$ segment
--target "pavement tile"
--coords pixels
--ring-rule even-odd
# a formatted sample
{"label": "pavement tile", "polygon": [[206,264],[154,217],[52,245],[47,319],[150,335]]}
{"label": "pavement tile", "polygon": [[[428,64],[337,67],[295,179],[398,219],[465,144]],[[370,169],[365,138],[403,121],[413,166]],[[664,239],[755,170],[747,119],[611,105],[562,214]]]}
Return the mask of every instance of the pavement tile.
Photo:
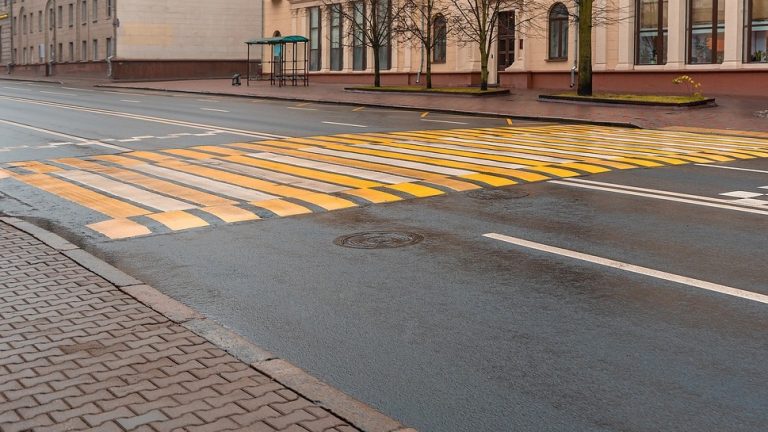
{"label": "pavement tile", "polygon": [[85,430],[108,431],[239,430],[266,432],[289,428],[306,432],[299,422],[315,425],[344,423],[183,327],[176,325],[62,255],[0,221],[0,341],[0,428],[3,432]]}

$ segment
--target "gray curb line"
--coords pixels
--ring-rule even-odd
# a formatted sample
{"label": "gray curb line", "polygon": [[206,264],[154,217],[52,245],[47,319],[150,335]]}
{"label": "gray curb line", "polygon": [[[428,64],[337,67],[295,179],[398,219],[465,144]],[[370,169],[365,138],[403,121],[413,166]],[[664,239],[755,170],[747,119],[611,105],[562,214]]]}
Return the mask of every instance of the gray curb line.
{"label": "gray curb line", "polygon": [[392,104],[361,102],[353,102],[326,100],[288,96],[283,97],[279,96],[232,94],[232,93],[166,89],[135,86],[125,86],[106,84],[98,84],[93,87],[116,89],[126,89],[185,94],[196,94],[226,97],[230,97],[284,101],[307,102],[335,105],[358,106],[373,108],[387,108],[417,111],[427,111],[438,113],[472,116],[507,118],[526,121],[553,122],[567,124],[584,124],[589,125],[641,129],[643,128],[632,123],[625,122],[599,121],[565,117],[508,115],[494,112],[474,111],[469,111],[441,108],[428,108],[413,106]]}
{"label": "gray curb line", "polygon": [[28,234],[74,261],[79,265],[113,284],[120,290],[174,322],[181,325],[260,372],[344,420],[363,432],[417,432],[416,429],[409,428],[372,407],[349,396],[337,389],[323,382],[285,360],[279,358],[198,312],[134,278],[57,235],[18,218],[12,217],[0,217],[0,221]]}

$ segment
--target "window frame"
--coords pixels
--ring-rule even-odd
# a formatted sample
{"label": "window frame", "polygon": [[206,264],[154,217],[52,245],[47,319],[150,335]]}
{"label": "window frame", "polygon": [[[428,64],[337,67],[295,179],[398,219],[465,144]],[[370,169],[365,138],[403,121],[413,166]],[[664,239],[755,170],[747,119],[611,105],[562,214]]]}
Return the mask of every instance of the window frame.
{"label": "window frame", "polygon": [[433,22],[433,41],[432,64],[445,64],[447,61],[447,21],[442,14],[439,13],[435,15]]}
{"label": "window frame", "polygon": [[[343,47],[344,31],[344,17],[342,9],[342,4],[336,3],[329,6],[329,28],[330,44],[329,48],[330,64],[330,70],[335,71],[342,71],[344,66],[344,51]],[[338,38],[337,43],[334,43],[334,37]]]}
{"label": "window frame", "polygon": [[[694,10],[693,5],[696,0],[688,0],[687,5],[686,48],[687,46],[686,59],[686,64],[702,64],[707,65],[722,64],[722,61],[717,61],[717,47],[719,42],[718,31],[719,27],[718,12],[720,1],[725,5],[725,0],[712,0],[712,11],[711,18],[709,23],[712,29],[710,36],[712,37],[712,48],[710,48],[711,57],[709,62],[694,62],[693,59],[693,16]],[[725,21],[723,21],[723,42],[725,39]]]}
{"label": "window frame", "polygon": [[[656,59],[656,63],[641,63],[640,57],[641,21],[642,17],[640,12],[642,0],[635,0],[635,55],[634,64],[639,66],[656,65],[665,65],[668,61],[667,57],[668,51],[664,37],[669,34],[669,25],[665,32],[664,21],[664,5],[666,4],[668,9],[668,4],[667,0],[657,0],[657,7],[658,11],[656,33],[657,37],[656,48],[657,52]],[[667,19],[669,14],[667,9]]]}
{"label": "window frame", "polygon": [[[363,71],[367,70],[367,50],[368,46],[365,35],[367,29],[366,8],[365,2],[359,0],[352,2],[353,16],[352,42],[352,67],[354,71]],[[358,23],[358,16],[360,20]]]}
{"label": "window frame", "polygon": [[[322,68],[322,12],[320,7],[314,7],[308,8],[308,14],[309,36],[310,40],[309,45],[309,58],[308,71],[320,71]],[[317,14],[316,27],[313,27],[312,20],[313,22],[312,16],[313,12]],[[313,41],[316,42],[316,48],[313,48]],[[316,30],[316,36],[312,35],[314,30]]]}
{"label": "window frame", "polygon": [[768,46],[766,50],[762,50],[762,56],[760,60],[752,59],[753,54],[752,37],[754,16],[753,18],[754,4],[755,0],[745,0],[744,11],[745,11],[744,24],[744,46],[743,63],[764,63],[768,62]]}
{"label": "window frame", "polygon": [[[548,13],[548,60],[553,61],[567,61],[568,57],[569,19],[569,15],[567,7],[561,1],[553,4]],[[557,53],[552,53],[552,38],[557,36]],[[555,15],[557,8],[562,8],[565,12],[565,16]]]}

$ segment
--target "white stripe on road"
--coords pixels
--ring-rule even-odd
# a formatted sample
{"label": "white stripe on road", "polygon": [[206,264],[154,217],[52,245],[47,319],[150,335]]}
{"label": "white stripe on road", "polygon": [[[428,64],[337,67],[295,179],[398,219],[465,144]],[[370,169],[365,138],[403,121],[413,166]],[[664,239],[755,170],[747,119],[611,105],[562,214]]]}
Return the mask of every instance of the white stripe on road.
{"label": "white stripe on road", "polygon": [[93,188],[143,205],[161,211],[167,211],[186,210],[196,208],[196,206],[171,198],[154,193],[123,183],[95,174],[78,170],[68,170],[53,173],[57,176],[69,179]]}
{"label": "white stripe on road", "polygon": [[140,101],[136,100],[130,100],[124,99],[119,101],[123,102],[136,103],[140,103]]}
{"label": "white stripe on road", "polygon": [[323,121],[322,123],[332,125],[346,126],[353,127],[363,128],[367,128],[369,126],[355,124],[343,123],[331,122],[327,121]]}
{"label": "white stripe on road", "polygon": [[276,172],[251,166],[211,159],[211,160],[194,161],[202,165],[220,167],[235,172],[258,178],[277,182],[282,184],[286,184],[327,193],[332,193],[344,191],[350,189],[347,187],[318,181]]}
{"label": "white stripe on road", "polygon": [[81,145],[95,145],[120,151],[130,151],[131,149],[101,142],[96,140],[90,140],[75,136],[40,128],[35,127],[20,123],[0,119],[0,123],[30,130],[54,136],[76,141]]}
{"label": "white stripe on road", "polygon": [[245,201],[259,201],[277,198],[275,196],[242,187],[197,176],[153,165],[140,165],[132,166],[129,168],[156,176],[171,180],[187,185],[193,186],[204,190],[224,195]]}
{"label": "white stripe on road", "polygon": [[736,297],[758,302],[768,304],[768,296],[761,294],[701,280],[653,269],[565,249],[495,233],[488,233],[483,236],[511,244],[552,254],[571,258],[621,270],[681,284]]}
{"label": "white stripe on road", "polygon": [[762,173],[768,174],[768,170],[749,169],[745,168],[734,167],[718,165],[704,164],[694,164],[697,166],[713,168],[725,169],[741,171],[749,172]]}
{"label": "white stripe on road", "polygon": [[619,185],[608,183],[570,179],[565,180],[554,180],[547,182],[550,183],[581,188],[611,192],[622,194],[690,204],[723,209],[764,215],[768,215],[768,211],[760,210],[733,205],[738,203],[734,201],[693,195],[683,194],[673,192]]}
{"label": "white stripe on road", "polygon": [[222,112],[227,113],[231,111],[221,109],[205,108],[199,108],[202,110],[207,111]]}
{"label": "white stripe on road", "polygon": [[416,179],[384,173],[375,171],[371,171],[352,167],[293,157],[274,154],[267,152],[257,153],[246,154],[250,157],[269,160],[282,163],[326,171],[334,173],[338,173],[391,184],[395,184],[418,181]]}
{"label": "white stripe on road", "polygon": [[421,121],[428,122],[442,123],[455,124],[462,125],[466,125],[469,123],[464,122],[452,121],[442,120],[428,119],[422,118]]}
{"label": "white stripe on road", "polygon": [[[475,141],[452,137],[446,138],[446,140],[450,141],[488,145],[507,148],[512,148],[530,150],[553,153],[573,155],[587,157],[603,159],[616,159],[623,156],[618,156],[575,151],[564,150],[557,148],[542,147],[504,143],[495,141]],[[547,146],[547,145],[559,147],[569,146],[566,144],[559,144],[542,142],[543,145]],[[601,150],[610,150],[608,149],[598,149]]]}
{"label": "white stripe on road", "polygon": [[357,147],[392,152],[422,156],[468,163],[511,169],[527,168],[530,165],[514,164],[508,163],[476,158],[453,155],[440,153],[399,148],[390,146],[370,144],[366,144],[364,145],[357,145]]}
{"label": "white stripe on road", "polygon": [[359,160],[414,169],[424,171],[454,176],[468,175],[477,173],[474,171],[464,170],[421,163],[389,158],[351,152],[338,151],[329,149],[308,147],[302,149],[302,151]]}
{"label": "white stripe on road", "polygon": [[47,94],[55,95],[68,96],[78,96],[77,94],[71,93],[52,92],[50,91],[39,91],[40,93]]}

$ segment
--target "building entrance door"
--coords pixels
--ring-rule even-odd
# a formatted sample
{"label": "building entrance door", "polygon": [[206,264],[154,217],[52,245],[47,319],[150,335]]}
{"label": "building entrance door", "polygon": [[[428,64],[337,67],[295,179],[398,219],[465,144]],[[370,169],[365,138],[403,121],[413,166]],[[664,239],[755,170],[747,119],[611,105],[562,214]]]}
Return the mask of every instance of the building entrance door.
{"label": "building entrance door", "polygon": [[498,23],[498,34],[497,65],[497,70],[502,71],[514,63],[515,55],[515,16],[513,11],[499,12]]}

